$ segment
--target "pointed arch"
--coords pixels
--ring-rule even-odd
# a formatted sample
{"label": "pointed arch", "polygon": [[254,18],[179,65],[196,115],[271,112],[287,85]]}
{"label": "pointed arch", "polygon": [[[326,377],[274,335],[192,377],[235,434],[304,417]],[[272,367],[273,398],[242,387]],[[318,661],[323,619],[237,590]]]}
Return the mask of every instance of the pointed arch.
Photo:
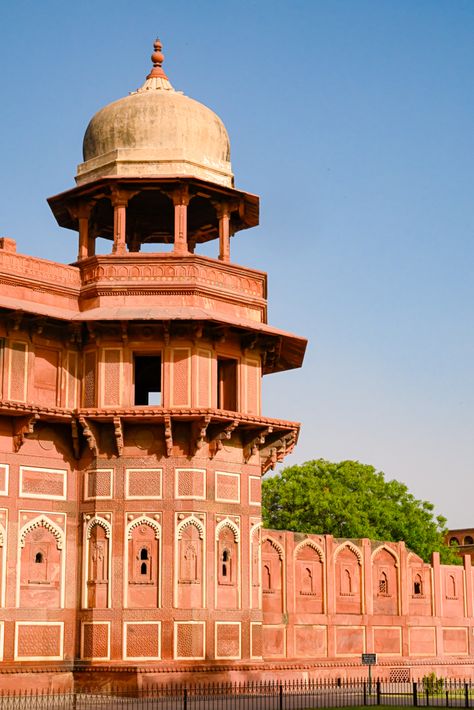
{"label": "pointed arch", "polygon": [[284,559],[284,550],[282,546],[275,540],[271,537],[269,536],[265,536],[262,540],[262,546],[263,546],[265,542],[269,542],[272,547],[276,550],[279,556],[279,559],[283,561]]}
{"label": "pointed arch", "polygon": [[395,567],[398,568],[399,564],[399,558],[395,551],[388,546],[384,543],[375,548],[371,555],[372,564],[376,557],[380,552],[384,550],[390,554],[394,559],[395,563]]}
{"label": "pointed arch", "polygon": [[251,542],[256,542],[259,540],[254,540],[254,538],[258,537],[260,530],[261,532],[262,527],[262,523],[260,522],[259,522],[252,527],[250,534],[250,538]]}
{"label": "pointed arch", "polygon": [[43,527],[53,535],[56,541],[57,550],[63,549],[64,539],[64,532],[45,515],[41,514],[24,525],[20,532],[19,538],[20,544],[20,548],[24,548],[26,535],[33,530],[39,527]]}
{"label": "pointed arch", "polygon": [[223,528],[228,527],[233,533],[235,542],[238,543],[240,539],[240,531],[237,525],[233,521],[228,518],[223,519],[225,520],[220,521],[216,527],[215,532],[216,540],[218,540],[221,532]]}
{"label": "pointed arch", "polygon": [[303,547],[309,547],[313,549],[317,553],[319,557],[321,562],[324,563],[324,553],[322,549],[316,542],[311,539],[306,539],[301,542],[295,547],[294,552],[294,557],[296,558]]}
{"label": "pointed arch", "polygon": [[200,539],[204,539],[204,526],[201,520],[192,515],[187,518],[179,522],[177,529],[177,540],[181,540],[184,529],[191,525],[195,526],[198,530]]}
{"label": "pointed arch", "polygon": [[338,554],[344,549],[348,549],[354,553],[357,558],[359,565],[363,566],[362,565],[362,553],[360,549],[352,542],[347,540],[342,543],[338,546],[334,552],[334,559],[336,562]]}
{"label": "pointed arch", "polygon": [[132,533],[135,528],[142,525],[146,525],[150,527],[154,530],[155,534],[155,539],[160,539],[161,535],[161,527],[159,523],[155,520],[145,515],[141,515],[141,516],[133,520],[127,525],[126,534],[126,538],[131,541],[132,537]]}
{"label": "pointed arch", "polygon": [[111,537],[111,524],[103,518],[98,516],[94,516],[88,523],[86,529],[86,539],[90,539],[93,528],[97,525],[101,526],[104,529],[107,540]]}

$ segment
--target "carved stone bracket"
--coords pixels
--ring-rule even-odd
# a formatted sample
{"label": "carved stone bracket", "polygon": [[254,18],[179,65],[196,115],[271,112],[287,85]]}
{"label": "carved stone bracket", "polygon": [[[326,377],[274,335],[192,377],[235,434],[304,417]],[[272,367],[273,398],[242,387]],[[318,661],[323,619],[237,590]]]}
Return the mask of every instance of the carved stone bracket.
{"label": "carved stone bracket", "polygon": [[39,418],[39,414],[35,413],[24,417],[13,418],[13,441],[14,451],[17,453],[23,445],[25,438],[27,438],[34,433],[34,427]]}
{"label": "carved stone bracket", "polygon": [[122,456],[123,453],[124,443],[123,431],[121,418],[118,415],[113,418],[114,431],[118,456]]}
{"label": "carved stone bracket", "polygon": [[255,435],[254,434],[244,442],[243,454],[245,463],[248,463],[251,457],[259,452],[261,446],[265,444],[266,437],[273,432],[273,427],[270,426],[260,431]]}
{"label": "carved stone bracket", "polygon": [[265,460],[262,461],[262,475],[266,473],[269,470],[273,470],[276,464],[283,461],[285,457],[291,453],[296,443],[297,437],[297,431],[291,431],[282,437],[267,451]]}
{"label": "carved stone bracket", "polygon": [[173,442],[172,425],[171,418],[169,415],[165,415],[164,420],[164,436],[165,440],[166,456],[169,457],[172,455],[173,446]]}
{"label": "carved stone bracket", "polygon": [[194,448],[193,455],[200,449],[202,448],[204,444],[208,426],[211,420],[211,416],[207,416],[193,423],[192,434],[192,443],[194,444]]}
{"label": "carved stone bracket", "polygon": [[212,435],[209,442],[209,455],[211,459],[223,448],[223,440],[230,440],[233,432],[239,424],[239,420],[234,420],[231,422],[224,422],[213,426]]}
{"label": "carved stone bracket", "polygon": [[98,455],[98,451],[97,438],[94,429],[93,425],[83,416],[79,416],[79,422],[81,425],[83,430],[83,434],[87,442],[89,448],[96,457]]}
{"label": "carved stone bracket", "polygon": [[74,417],[71,421],[71,425],[72,441],[74,455],[76,459],[79,459],[80,455],[79,433],[77,420]]}

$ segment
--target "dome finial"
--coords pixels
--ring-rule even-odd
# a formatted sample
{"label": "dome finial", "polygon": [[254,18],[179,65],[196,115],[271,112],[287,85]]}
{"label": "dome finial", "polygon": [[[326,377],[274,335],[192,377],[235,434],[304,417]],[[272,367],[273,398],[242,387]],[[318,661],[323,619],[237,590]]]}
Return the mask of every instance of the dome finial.
{"label": "dome finial", "polygon": [[168,79],[166,75],[162,68],[162,64],[164,60],[164,56],[162,52],[162,44],[159,38],[156,38],[154,45],[154,51],[151,56],[151,59],[153,63],[153,68],[147,77],[147,79],[153,78],[157,77],[158,78]]}

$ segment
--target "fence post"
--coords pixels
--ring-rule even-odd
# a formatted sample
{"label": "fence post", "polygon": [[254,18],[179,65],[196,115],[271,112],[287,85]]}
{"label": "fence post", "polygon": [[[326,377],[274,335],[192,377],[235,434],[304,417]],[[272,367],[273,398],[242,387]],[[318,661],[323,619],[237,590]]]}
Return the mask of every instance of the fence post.
{"label": "fence post", "polygon": [[187,710],[187,691],[188,693],[186,686],[183,691],[183,710]]}
{"label": "fence post", "polygon": [[376,683],[376,699],[377,705],[380,705],[381,693],[381,681],[378,679]]}
{"label": "fence post", "polygon": [[417,707],[418,705],[418,700],[417,685],[417,681],[413,682],[413,703],[414,707]]}
{"label": "fence post", "polygon": [[426,698],[426,705],[428,708],[429,704],[429,692],[428,687],[425,692]]}
{"label": "fence post", "polygon": [[283,685],[281,681],[280,680],[279,687],[279,710],[283,710]]}
{"label": "fence post", "polygon": [[367,684],[364,680],[363,687],[363,703],[365,707],[368,704],[367,699]]}
{"label": "fence post", "polygon": [[469,690],[467,682],[466,684],[465,682],[464,687],[465,703],[465,707],[468,708],[469,708]]}

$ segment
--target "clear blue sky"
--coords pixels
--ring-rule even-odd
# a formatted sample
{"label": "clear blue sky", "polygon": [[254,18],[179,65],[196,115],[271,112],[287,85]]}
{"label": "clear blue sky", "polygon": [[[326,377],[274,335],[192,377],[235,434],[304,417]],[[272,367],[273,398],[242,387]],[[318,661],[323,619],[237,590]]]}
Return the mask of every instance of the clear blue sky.
{"label": "clear blue sky", "polygon": [[433,501],[452,527],[474,525],[473,494],[474,427],[473,242],[474,130],[474,2],[470,0],[265,0],[162,2],[158,0],[15,1],[1,3],[0,234],[16,238],[19,251],[66,262],[75,260],[76,235],[57,226],[44,199],[72,186],[76,167],[81,160],[82,135],[91,116],[103,105],[139,87],[148,71],[153,38],[158,34],[164,43],[165,67],[175,87],[213,108],[225,120],[231,139],[236,186],[261,195],[261,227],[240,234],[232,243],[235,262],[269,271],[270,322],[310,339],[304,369],[267,377],[263,390],[266,415],[303,421],[300,443],[289,462],[321,457],[336,460],[350,458],[373,464],[391,478],[403,480],[417,497]]}

